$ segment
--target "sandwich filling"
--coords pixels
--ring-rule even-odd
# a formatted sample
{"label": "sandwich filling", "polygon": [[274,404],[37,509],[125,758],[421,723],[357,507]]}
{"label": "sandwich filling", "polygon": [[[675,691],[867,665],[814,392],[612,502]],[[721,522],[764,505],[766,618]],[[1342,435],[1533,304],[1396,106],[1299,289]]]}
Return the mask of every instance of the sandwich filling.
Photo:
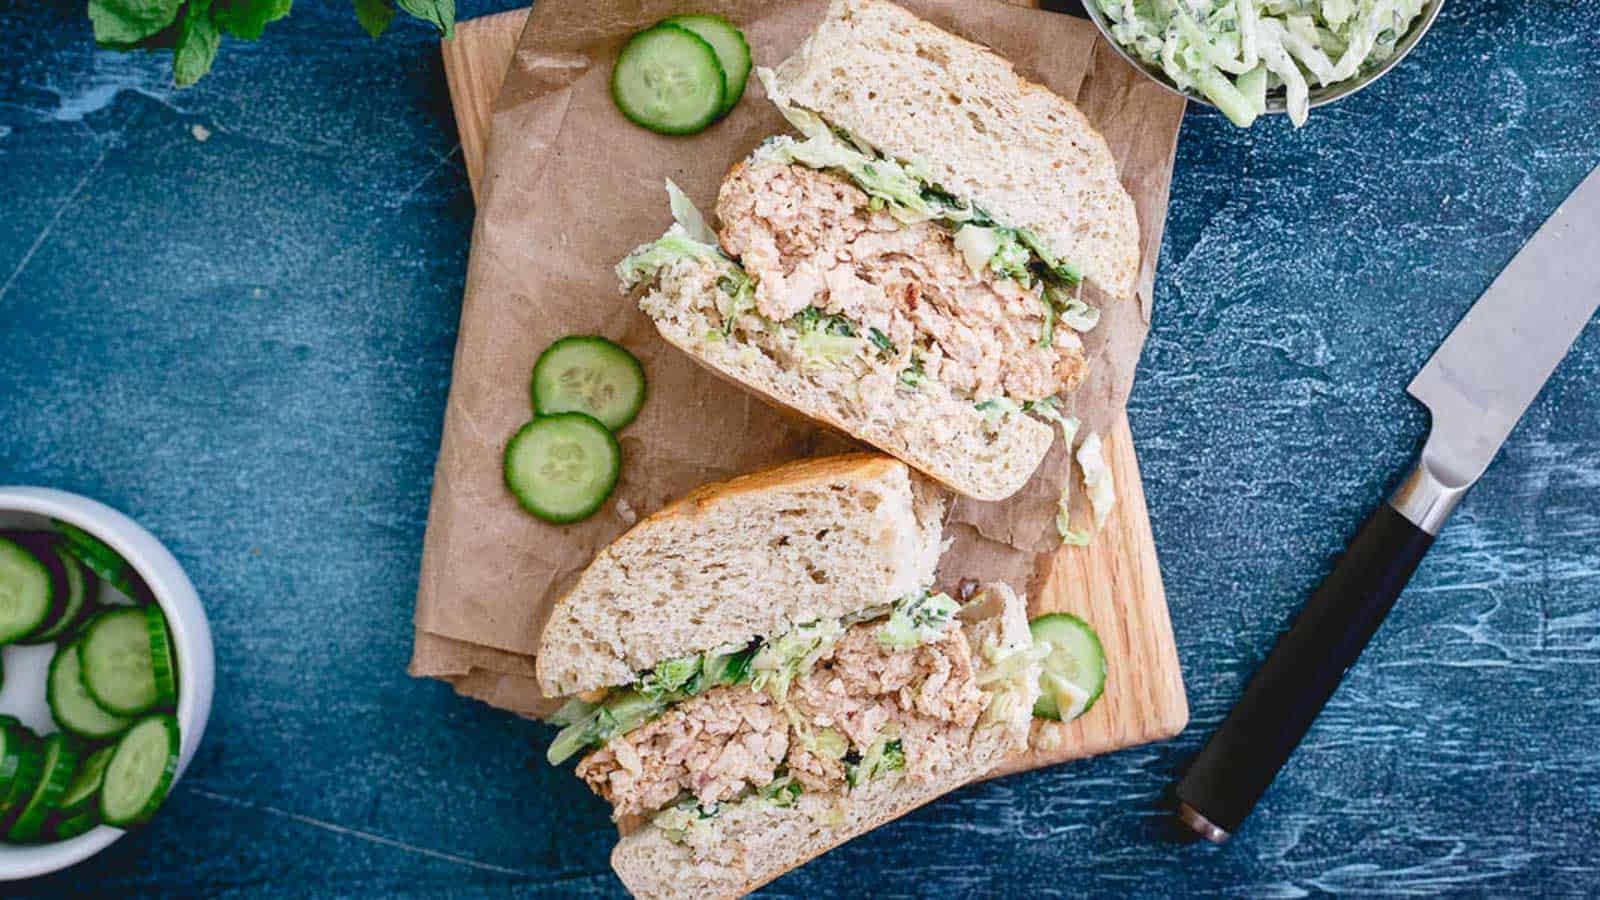
{"label": "sandwich filling", "polygon": [[[987,266],[969,267],[950,230],[931,221],[903,224],[844,176],[799,165],[757,160],[743,166],[722,184],[717,210],[722,225],[721,244],[754,279],[754,310],[764,322],[794,323],[796,330],[830,328],[899,369],[918,369],[971,400],[1005,396],[1024,403],[1076,389],[1087,371],[1081,338],[1071,328],[1055,328],[1046,313],[1042,282],[1027,284]],[[756,334],[760,324],[721,320],[717,324]]]}
{"label": "sandwich filling", "polygon": [[[576,773],[614,808],[615,818],[645,815],[671,839],[682,843],[727,804],[758,803],[789,807],[810,794],[836,799],[887,777],[927,783],[969,762],[984,727],[1013,717],[1033,661],[1031,649],[1003,653],[987,642],[976,654],[956,615],[959,604],[944,594],[920,591],[892,605],[842,620],[811,623],[756,647],[738,680],[719,684],[669,705],[644,723],[613,736],[579,762]],[[827,812],[836,807],[812,802],[805,808]]]}

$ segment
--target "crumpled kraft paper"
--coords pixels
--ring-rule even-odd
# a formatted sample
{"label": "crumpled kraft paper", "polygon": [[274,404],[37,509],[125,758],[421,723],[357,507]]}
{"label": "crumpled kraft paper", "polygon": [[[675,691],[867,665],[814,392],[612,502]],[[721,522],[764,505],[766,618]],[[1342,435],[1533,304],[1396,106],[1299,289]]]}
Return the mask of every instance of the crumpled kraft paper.
{"label": "crumpled kraft paper", "polygon": [[[542,0],[533,9],[495,107],[422,564],[412,674],[449,678],[459,690],[523,713],[544,708],[531,679],[531,659],[550,605],[598,551],[638,519],[698,485],[790,459],[853,449],[852,441],[774,409],[701,368],[659,338],[649,320],[617,288],[612,266],[635,246],[658,236],[671,221],[662,182],[671,177],[708,213],[725,171],[769,135],[788,131],[753,76],[742,101],[728,117],[694,138],[659,137],[629,123],[616,111],[607,88],[612,61],[626,36],[679,9],[667,0],[625,3]],[[1103,310],[1100,326],[1085,337],[1093,374],[1069,404],[1088,430],[1104,430],[1122,411],[1149,321],[1151,293],[1183,103],[1119,60],[1086,20],[1003,4],[957,0],[906,0],[904,5],[947,30],[997,49],[1021,74],[1076,102],[1106,137],[1137,205],[1142,229],[1143,268],[1137,303],[1092,298]],[[600,513],[576,525],[550,526],[523,512],[503,486],[501,468],[505,440],[531,416],[528,375],[539,351],[559,336],[600,333],[626,346],[643,362],[650,394],[638,419],[620,434],[625,463],[616,492]],[[964,576],[1029,584],[1039,555],[1056,548],[1055,503],[1070,468],[1060,439],[1032,481],[1015,497],[992,505],[961,499],[954,504],[941,578],[950,584]],[[723,2],[696,7],[720,13],[744,28],[758,66],[778,64],[823,14],[824,0]]]}

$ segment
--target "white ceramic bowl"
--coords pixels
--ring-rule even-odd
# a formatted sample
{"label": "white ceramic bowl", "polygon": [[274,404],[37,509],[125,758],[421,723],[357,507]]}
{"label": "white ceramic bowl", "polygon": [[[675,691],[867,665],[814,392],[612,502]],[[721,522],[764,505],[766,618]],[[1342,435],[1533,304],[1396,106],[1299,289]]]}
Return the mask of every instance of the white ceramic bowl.
{"label": "white ceramic bowl", "polygon": [[[99,502],[65,492],[42,488],[0,486],[0,529],[49,528],[51,518],[82,528],[118,552],[142,577],[165,613],[178,662],[178,720],[182,737],[177,779],[181,778],[201,740],[209,718],[214,686],[214,654],[209,624],[195,588],[172,554],[146,530],[123,514]],[[46,671],[56,645],[49,644],[33,647],[9,646],[4,648],[4,683],[0,693],[0,713],[12,714],[40,734],[57,731],[45,700]],[[119,829],[103,826],[69,841],[27,846],[0,843],[0,882],[42,876],[81,862],[115,842],[125,833]]]}

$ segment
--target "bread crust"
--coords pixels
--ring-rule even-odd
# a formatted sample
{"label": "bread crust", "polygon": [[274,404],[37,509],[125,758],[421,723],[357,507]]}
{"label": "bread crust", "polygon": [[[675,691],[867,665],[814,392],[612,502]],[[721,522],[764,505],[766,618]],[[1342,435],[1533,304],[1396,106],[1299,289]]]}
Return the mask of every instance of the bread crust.
{"label": "bread crust", "polygon": [[[647,516],[598,553],[573,586],[554,603],[536,655],[535,670],[541,688],[550,698],[633,682],[637,671],[668,658],[745,640],[822,615],[840,615],[883,602],[933,582],[944,504],[921,505],[906,464],[878,453],[853,453],[793,461],[697,488]],[[780,604],[758,595],[786,578],[794,585]],[[662,568],[675,565],[685,584],[662,580]],[[663,547],[673,552],[671,563],[661,560]]]}

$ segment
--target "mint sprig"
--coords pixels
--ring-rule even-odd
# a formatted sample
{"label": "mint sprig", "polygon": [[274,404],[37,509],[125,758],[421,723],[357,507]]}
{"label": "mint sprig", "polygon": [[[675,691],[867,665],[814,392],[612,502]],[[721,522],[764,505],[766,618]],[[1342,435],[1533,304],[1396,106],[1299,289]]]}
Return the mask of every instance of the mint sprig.
{"label": "mint sprig", "polygon": [[[192,85],[210,71],[225,35],[244,40],[259,39],[269,23],[288,16],[293,0],[88,0],[88,13],[96,42],[103,47],[119,50],[170,50],[173,54],[173,76],[178,87]],[[445,39],[454,37],[455,0],[352,0],[357,23],[375,39],[389,27],[398,9],[433,25]]]}

